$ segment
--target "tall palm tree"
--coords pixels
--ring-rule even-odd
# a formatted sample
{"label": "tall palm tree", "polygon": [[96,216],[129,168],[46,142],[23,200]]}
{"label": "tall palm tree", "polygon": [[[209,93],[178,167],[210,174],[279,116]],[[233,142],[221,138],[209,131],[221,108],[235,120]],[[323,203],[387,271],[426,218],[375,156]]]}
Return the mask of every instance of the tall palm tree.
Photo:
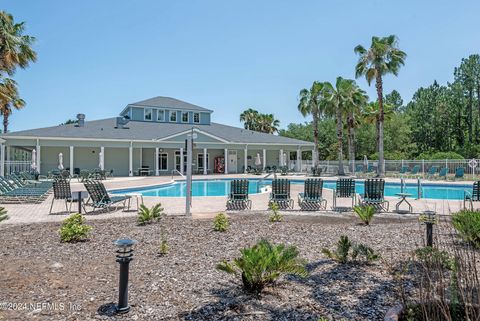
{"label": "tall palm tree", "polygon": [[259,116],[259,112],[258,111],[251,108],[244,110],[240,115],[240,122],[244,122],[244,128],[246,129],[253,130],[257,130],[256,125],[258,121]]}
{"label": "tall palm tree", "polygon": [[[376,149],[378,153],[379,139],[380,141],[379,134],[379,105],[378,101],[374,101],[367,104],[363,110],[362,121],[365,123],[371,124],[375,123],[376,127]],[[384,120],[387,121],[391,119],[394,113],[394,108],[391,104],[384,103],[383,107],[384,115]]]}
{"label": "tall palm tree", "polygon": [[311,115],[313,120],[312,122],[313,132],[314,145],[314,149],[312,157],[313,167],[317,168],[318,164],[318,135],[318,124],[321,117],[324,112],[324,108],[323,93],[324,84],[320,82],[314,81],[310,89],[305,88],[300,91],[299,96],[299,100],[298,109],[303,116]]}
{"label": "tall palm tree", "polygon": [[367,51],[363,46],[359,45],[354,48],[354,52],[359,55],[359,59],[355,69],[357,79],[364,75],[369,85],[375,78],[379,109],[378,133],[379,139],[378,144],[379,162],[377,174],[380,178],[385,175],[384,158],[384,147],[383,143],[384,139],[383,126],[384,121],[383,90],[383,81],[382,77],[387,74],[391,73],[397,76],[400,67],[404,65],[404,61],[406,57],[406,53],[402,51],[398,48],[397,39],[395,35],[391,35],[387,37],[372,37],[372,42],[370,47]]}
{"label": "tall palm tree", "polygon": [[15,23],[13,16],[5,11],[0,11],[0,72],[4,72],[11,75],[15,72],[16,67],[24,68],[28,67],[29,63],[36,61],[37,55],[35,51],[31,47],[35,40],[35,38],[31,36],[23,34],[25,29],[25,22]]}
{"label": "tall palm tree", "polygon": [[278,132],[278,128],[280,124],[280,121],[276,119],[275,118],[273,114],[260,114],[257,120],[257,131],[265,133],[272,134]]}
{"label": "tall palm tree", "polygon": [[346,102],[345,108],[346,112],[347,138],[348,155],[350,166],[350,171],[354,173],[355,159],[355,129],[361,121],[362,116],[362,112],[367,103],[368,99],[366,92],[359,88],[357,84],[353,82],[349,92],[347,93],[349,98]]}
{"label": "tall palm tree", "polygon": [[0,84],[0,113],[3,117],[3,132],[6,133],[8,132],[9,117],[14,109],[19,110],[25,106],[25,101],[19,97],[18,89],[17,84],[13,79],[5,78]]}

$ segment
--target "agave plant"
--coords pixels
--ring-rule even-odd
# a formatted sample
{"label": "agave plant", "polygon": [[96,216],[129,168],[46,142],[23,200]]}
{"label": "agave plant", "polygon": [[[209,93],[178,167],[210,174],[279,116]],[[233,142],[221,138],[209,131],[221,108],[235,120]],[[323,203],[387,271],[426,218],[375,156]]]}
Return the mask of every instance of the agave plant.
{"label": "agave plant", "polygon": [[266,286],[273,283],[280,277],[286,274],[290,274],[302,277],[306,277],[308,274],[305,268],[306,262],[298,258],[299,253],[295,246],[291,246],[287,247],[282,244],[275,245],[266,240],[260,240],[257,244],[249,248],[245,248],[241,250],[241,256],[235,259],[231,262],[223,261],[217,265],[217,269],[231,274],[240,275],[243,285],[244,291],[258,295]]}
{"label": "agave plant", "polygon": [[375,207],[371,206],[355,206],[353,209],[358,216],[365,225],[369,225],[372,220],[375,213],[376,212]]}
{"label": "agave plant", "polygon": [[3,207],[0,207],[0,222],[9,218],[7,214],[7,210]]}
{"label": "agave plant", "polygon": [[150,208],[149,208],[142,204],[140,207],[138,214],[137,221],[139,225],[144,225],[148,223],[150,223],[154,220],[160,220],[163,214],[163,208],[161,207],[161,203],[159,203]]}

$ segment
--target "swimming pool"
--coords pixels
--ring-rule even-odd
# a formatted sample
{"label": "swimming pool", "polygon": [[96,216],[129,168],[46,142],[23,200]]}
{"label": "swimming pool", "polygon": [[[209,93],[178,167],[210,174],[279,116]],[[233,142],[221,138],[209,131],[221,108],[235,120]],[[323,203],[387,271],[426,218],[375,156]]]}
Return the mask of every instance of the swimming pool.
{"label": "swimming pool", "polygon": [[[441,184],[429,183],[422,185],[421,191],[422,198],[431,199],[463,200],[465,191],[472,192],[472,186],[463,184]],[[177,181],[170,184],[156,186],[117,190],[111,192],[115,194],[121,194],[133,192],[140,193],[145,196],[174,197],[185,197],[186,191],[186,185],[185,181]],[[213,179],[211,180],[193,180],[192,185],[192,196],[227,196],[230,190],[230,183],[231,179]],[[259,193],[261,188],[271,184],[271,180],[249,179],[249,193],[254,194]],[[395,194],[401,192],[401,187],[399,183],[389,182],[385,182],[385,196],[395,196]],[[404,192],[412,194],[412,198],[417,198],[417,193],[418,189],[416,184],[407,184]],[[362,180],[356,181],[356,192],[360,194],[364,193],[364,184]],[[336,185],[335,181],[324,180],[324,188],[333,189]],[[291,180],[291,184],[298,184],[303,185],[303,180]]]}

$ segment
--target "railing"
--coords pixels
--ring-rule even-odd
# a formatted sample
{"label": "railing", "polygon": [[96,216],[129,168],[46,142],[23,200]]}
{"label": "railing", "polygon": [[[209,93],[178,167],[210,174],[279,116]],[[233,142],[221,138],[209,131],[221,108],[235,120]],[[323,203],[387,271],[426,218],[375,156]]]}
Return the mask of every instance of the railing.
{"label": "railing", "polygon": [[5,161],[5,175],[8,175],[15,172],[20,172],[31,171],[31,161]]}
{"label": "railing", "polygon": [[173,170],[172,171],[172,177],[171,177],[173,180],[174,174],[178,174],[184,179],[186,179],[186,176],[184,175],[179,171],[175,169]]}

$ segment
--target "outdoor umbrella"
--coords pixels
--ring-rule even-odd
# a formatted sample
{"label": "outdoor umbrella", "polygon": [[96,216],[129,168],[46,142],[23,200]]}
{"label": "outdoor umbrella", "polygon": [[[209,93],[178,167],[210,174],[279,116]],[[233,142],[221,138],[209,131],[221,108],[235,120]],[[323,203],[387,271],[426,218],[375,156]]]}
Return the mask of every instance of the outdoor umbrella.
{"label": "outdoor umbrella", "polygon": [[282,166],[287,166],[287,154],[285,153],[283,153],[282,158]]}
{"label": "outdoor umbrella", "polygon": [[64,169],[63,160],[63,154],[61,153],[59,153],[58,158],[58,168],[60,171]]}
{"label": "outdoor umbrella", "polygon": [[259,153],[257,153],[257,155],[255,159],[255,164],[257,167],[261,166],[262,162],[261,158]]}
{"label": "outdoor umbrella", "polygon": [[31,168],[34,172],[37,168],[36,159],[36,151],[34,148],[32,151]]}
{"label": "outdoor umbrella", "polygon": [[102,152],[100,152],[99,155],[99,166],[100,170],[104,170],[104,156]]}
{"label": "outdoor umbrella", "polygon": [[367,171],[368,169],[368,159],[366,155],[364,155],[364,167],[365,169],[363,170]]}

